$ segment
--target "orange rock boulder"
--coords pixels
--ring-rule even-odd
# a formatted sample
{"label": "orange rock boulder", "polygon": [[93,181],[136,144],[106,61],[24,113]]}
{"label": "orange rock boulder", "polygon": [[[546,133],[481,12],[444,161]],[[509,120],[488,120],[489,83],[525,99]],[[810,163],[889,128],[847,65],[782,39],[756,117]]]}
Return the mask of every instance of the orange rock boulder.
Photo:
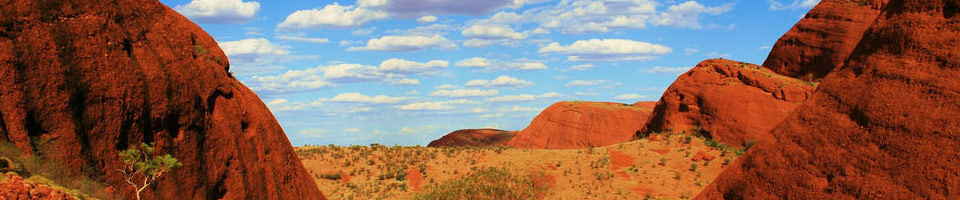
{"label": "orange rock boulder", "polygon": [[157,152],[172,155],[183,163],[183,167],[164,175],[160,180],[143,191],[144,199],[324,199],[295,154],[291,145],[277,121],[258,96],[229,74],[228,60],[214,39],[186,18],[155,0],[92,1],[10,0],[0,2],[0,126],[0,140],[11,143],[22,150],[62,163],[77,174],[92,174],[128,197],[135,196],[117,169],[123,164],[117,152],[142,142],[156,143]]}
{"label": "orange rock boulder", "polygon": [[702,199],[960,199],[960,139],[960,59],[960,0],[893,0],[887,4],[844,65],[828,75],[812,98],[799,107],[770,133],[777,138],[775,142],[758,144],[698,196]]}
{"label": "orange rock boulder", "polygon": [[514,137],[515,132],[493,129],[465,129],[452,132],[440,138],[429,143],[427,147],[436,147],[469,146],[481,147],[488,146],[498,146],[506,144],[510,139]]}
{"label": "orange rock boulder", "polygon": [[646,121],[652,110],[648,107],[638,107],[631,104],[600,102],[566,101],[556,103],[547,108],[534,118],[530,125],[516,134],[507,144],[514,147],[529,148],[562,149],[596,147],[630,141]]}
{"label": "orange rock boulder", "polygon": [[839,0],[823,0],[820,4],[806,14],[802,20],[780,38],[775,44],[763,65],[779,74],[811,81],[818,80],[825,76],[832,70],[842,65],[858,43],[866,30],[880,13],[880,8],[889,0],[863,0],[859,1]]}
{"label": "orange rock boulder", "polygon": [[665,92],[657,104],[651,117],[639,137],[646,137],[646,134],[657,132],[669,132],[700,131],[707,136],[727,144],[739,146],[751,140],[770,139],[768,132],[791,112],[801,102],[805,101],[815,88],[814,84],[778,74],[761,66],[723,59],[705,60],[678,78]]}

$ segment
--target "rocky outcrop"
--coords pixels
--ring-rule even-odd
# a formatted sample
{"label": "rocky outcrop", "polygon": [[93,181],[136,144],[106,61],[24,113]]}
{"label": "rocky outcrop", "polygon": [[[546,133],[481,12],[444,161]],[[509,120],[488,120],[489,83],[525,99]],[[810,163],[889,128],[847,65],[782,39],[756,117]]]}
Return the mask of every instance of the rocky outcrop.
{"label": "rocky outcrop", "polygon": [[182,162],[184,167],[168,174],[142,194],[147,199],[324,199],[293,151],[292,147],[278,123],[264,104],[255,94],[228,73],[229,63],[214,39],[184,17],[155,0],[94,1],[14,0],[0,2],[0,128],[0,140],[9,141],[22,150],[62,162],[77,173],[87,172],[131,197],[133,192],[116,169],[123,164],[117,152],[142,142],[155,143],[159,153],[170,153]]}
{"label": "rocky outcrop", "polygon": [[62,191],[43,184],[34,183],[23,179],[23,178],[15,173],[2,173],[0,179],[0,199],[11,199],[34,200],[32,199],[41,200],[53,200],[74,199],[76,198]]}
{"label": "rocky outcrop", "polygon": [[428,144],[428,147],[443,147],[466,146],[481,147],[505,145],[510,139],[514,137],[515,132],[493,129],[462,129],[450,133],[436,140],[432,141]]}
{"label": "rocky outcrop", "polygon": [[842,65],[860,40],[865,30],[869,27],[880,12],[880,8],[889,0],[866,0],[860,1],[838,0],[824,0],[805,15],[803,19],[780,38],[775,44],[763,65],[779,74],[811,81],[819,81],[832,70]]}
{"label": "rocky outcrop", "polygon": [[710,59],[702,62],[692,69],[679,77],[665,92],[657,104],[649,121],[640,133],[639,138],[645,138],[646,134],[658,132],[689,132],[698,131],[708,137],[735,146],[740,146],[752,140],[764,140],[772,138],[767,133],[790,113],[801,102],[805,101],[815,88],[814,83],[806,82],[777,74],[761,66],[723,59]]}
{"label": "rocky outcrop", "polygon": [[956,116],[960,109],[960,45],[960,0],[893,0],[888,3],[843,66],[827,75],[817,92],[770,133],[777,139],[769,143],[760,143],[728,169],[698,197],[701,199],[960,199],[960,151],[960,119]]}
{"label": "rocky outcrop", "polygon": [[507,144],[514,147],[529,148],[562,149],[596,147],[630,141],[636,133],[645,123],[651,112],[651,107],[639,107],[629,104],[601,102],[568,101],[556,103],[547,108],[534,118],[530,125],[516,134]]}

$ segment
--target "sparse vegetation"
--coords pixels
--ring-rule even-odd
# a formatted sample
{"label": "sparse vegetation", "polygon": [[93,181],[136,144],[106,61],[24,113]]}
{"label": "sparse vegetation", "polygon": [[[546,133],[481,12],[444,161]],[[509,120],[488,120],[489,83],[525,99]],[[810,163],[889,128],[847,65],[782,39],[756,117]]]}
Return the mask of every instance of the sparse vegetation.
{"label": "sparse vegetation", "polygon": [[[98,180],[93,178],[85,172],[78,173],[74,173],[61,163],[55,161],[44,157],[45,152],[34,152],[34,154],[23,154],[23,151],[9,143],[3,142],[0,145],[0,158],[8,161],[9,167],[12,171],[6,173],[14,173],[27,179],[24,180],[37,184],[42,184],[65,193],[79,199],[121,199],[122,197],[111,193],[105,190],[106,186]],[[38,149],[44,149],[42,146],[47,142],[38,142]],[[4,174],[0,174],[0,179],[5,178]]]}
{"label": "sparse vegetation", "polygon": [[449,181],[439,185],[424,193],[416,195],[413,199],[424,200],[457,199],[483,200],[488,199],[492,200],[497,199],[539,199],[545,197],[550,190],[549,185],[536,183],[530,175],[515,175],[502,168],[486,168],[466,177]]}

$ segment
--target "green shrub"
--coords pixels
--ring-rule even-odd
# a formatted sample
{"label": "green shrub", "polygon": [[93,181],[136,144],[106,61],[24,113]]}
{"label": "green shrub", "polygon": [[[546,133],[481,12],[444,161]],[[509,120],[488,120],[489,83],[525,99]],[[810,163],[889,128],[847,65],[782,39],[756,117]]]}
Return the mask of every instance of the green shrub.
{"label": "green shrub", "polygon": [[[71,170],[61,163],[43,157],[44,153],[40,152],[33,152],[37,155],[24,155],[23,151],[9,143],[5,142],[0,142],[0,157],[5,157],[12,161],[14,171],[8,173],[15,173],[23,177],[28,181],[39,184],[43,184],[80,199],[121,199],[123,198],[105,190],[106,186],[100,181],[92,178],[87,172],[75,173]],[[43,149],[41,142],[36,149]],[[5,177],[1,173],[0,177]]]}
{"label": "green shrub", "polygon": [[445,182],[424,192],[415,196],[414,199],[421,200],[450,199],[493,200],[508,199],[543,199],[550,189],[549,184],[544,184],[538,183],[529,175],[521,176],[515,175],[502,168],[487,168],[478,171],[469,176]]}

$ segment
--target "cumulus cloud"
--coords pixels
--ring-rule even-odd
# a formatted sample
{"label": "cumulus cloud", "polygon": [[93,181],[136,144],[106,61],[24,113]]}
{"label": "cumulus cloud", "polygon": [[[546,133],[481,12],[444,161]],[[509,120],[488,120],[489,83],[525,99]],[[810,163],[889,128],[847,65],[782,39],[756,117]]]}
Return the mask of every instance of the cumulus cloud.
{"label": "cumulus cloud", "polygon": [[576,65],[569,67],[569,70],[574,71],[584,71],[590,69],[591,69],[595,66],[592,64],[583,64],[579,65]]}
{"label": "cumulus cloud", "polygon": [[454,109],[455,105],[462,104],[476,104],[476,102],[463,99],[458,100],[438,101],[415,102],[403,105],[395,106],[395,108],[406,111],[436,111],[449,110]]}
{"label": "cumulus cloud", "polygon": [[616,100],[651,100],[655,97],[649,95],[631,94],[622,94],[615,97]]}
{"label": "cumulus cloud", "polygon": [[444,85],[436,86],[435,89],[440,90],[453,89],[457,88],[457,86],[448,84],[442,84]]}
{"label": "cumulus cloud", "polygon": [[276,45],[263,38],[253,38],[234,41],[229,41],[219,42],[219,45],[226,55],[232,59],[245,59],[242,57],[236,57],[236,56],[259,55],[285,55],[289,54],[289,47],[287,46]]}
{"label": "cumulus cloud", "polygon": [[[502,25],[517,24],[535,24],[544,30],[559,29],[563,34],[596,33],[608,32],[614,29],[642,29],[652,26],[664,26],[699,29],[704,27],[699,23],[702,14],[717,15],[729,12],[735,4],[731,3],[715,6],[706,6],[694,1],[688,1],[675,5],[668,5],[673,2],[661,3],[651,0],[609,1],[579,0],[560,1],[553,6],[527,10],[521,13],[506,11],[500,11],[486,19],[470,21],[474,24],[498,24]],[[665,11],[658,11],[657,7],[665,4],[669,6]]]}
{"label": "cumulus cloud", "polygon": [[432,60],[424,63],[412,61],[396,58],[390,58],[392,59],[385,60],[380,63],[379,70],[383,72],[389,73],[404,74],[416,74],[434,71],[446,68],[450,64],[446,61],[440,60]]}
{"label": "cumulus cloud", "polygon": [[691,55],[695,53],[699,52],[699,49],[687,48],[688,49],[684,49],[684,54],[687,55]]}
{"label": "cumulus cloud", "polygon": [[688,1],[681,4],[670,6],[666,12],[661,13],[659,18],[654,22],[658,25],[680,27],[699,29],[703,27],[699,22],[699,15],[701,14],[718,15],[729,12],[733,9],[734,4],[730,3],[724,4],[720,6],[712,7],[705,6],[695,1]]}
{"label": "cumulus cloud", "polygon": [[558,98],[563,96],[562,94],[554,92],[550,92],[552,93],[547,93],[540,95],[525,94],[509,95],[500,96],[488,98],[484,101],[491,102],[519,102],[532,101],[546,99],[553,99]]}
{"label": "cumulus cloud", "polygon": [[378,81],[385,78],[385,74],[379,71],[376,67],[358,64],[338,64],[336,65],[328,66],[323,69],[323,77],[324,79],[339,83],[362,82]]}
{"label": "cumulus cloud", "polygon": [[517,88],[521,87],[525,87],[532,86],[533,82],[512,77],[508,76],[500,76],[492,80],[485,80],[479,79],[468,81],[464,86],[473,87],[517,87]]}
{"label": "cumulus cloud", "polygon": [[365,46],[361,47],[351,47],[346,50],[350,51],[415,51],[434,48],[445,49],[454,49],[458,47],[446,38],[439,35],[435,35],[431,37],[416,35],[409,36],[386,36],[379,38],[369,39]]}
{"label": "cumulus cloud", "polygon": [[388,14],[384,12],[372,10],[354,6],[342,6],[337,3],[327,5],[321,9],[298,10],[291,14],[282,22],[277,25],[277,28],[281,30],[298,30],[324,28],[340,28],[357,27],[373,20],[387,18]]}
{"label": "cumulus cloud", "polygon": [[509,27],[497,25],[485,25],[481,24],[471,26],[463,30],[461,34],[470,40],[465,41],[463,45],[470,47],[480,47],[489,45],[493,43],[506,43],[515,40],[523,39],[527,37],[526,35],[515,31]]}
{"label": "cumulus cloud", "polygon": [[319,67],[317,68],[313,68],[301,70],[289,70],[282,74],[271,76],[254,76],[244,81],[244,83],[259,94],[264,95],[302,92],[311,91],[332,87],[334,84],[325,80],[322,76],[323,69]]}
{"label": "cumulus cloud", "polygon": [[321,99],[321,101],[340,102],[364,103],[375,104],[389,104],[398,103],[404,101],[411,100],[411,97],[391,97],[384,95],[368,96],[358,93],[342,93],[328,99]]}
{"label": "cumulus cloud", "polygon": [[539,49],[538,53],[555,53],[568,55],[568,60],[573,61],[637,61],[652,60],[658,56],[671,53],[672,49],[662,45],[623,39],[592,39],[588,40],[579,40],[567,46],[563,46],[556,42],[548,44],[548,45]]}
{"label": "cumulus cloud", "polygon": [[450,90],[438,90],[428,94],[428,96],[443,97],[452,98],[475,97],[484,97],[497,95],[500,92],[496,90],[466,89],[454,89]]}
{"label": "cumulus cloud", "polygon": [[542,62],[524,59],[519,59],[515,61],[509,62],[490,60],[485,58],[479,57],[472,57],[456,62],[455,65],[460,67],[473,68],[483,71],[506,70],[544,70],[549,68],[544,64]]}
{"label": "cumulus cloud", "polygon": [[772,11],[781,10],[785,10],[789,9],[791,10],[802,9],[806,9],[811,8],[818,4],[821,0],[794,0],[792,3],[788,4],[784,4],[776,0],[768,0],[766,1],[770,4],[769,6],[769,10],[774,10]]}
{"label": "cumulus cloud", "polygon": [[277,39],[291,41],[301,42],[320,43],[329,43],[329,39],[327,38],[317,38],[307,37],[297,36],[283,35],[279,35],[274,37]]}
{"label": "cumulus cloud", "polygon": [[428,16],[423,16],[417,19],[416,22],[419,23],[430,23],[435,22],[439,19],[436,16],[432,15],[426,15]]}
{"label": "cumulus cloud", "polygon": [[574,80],[570,82],[569,82],[563,86],[567,87],[571,87],[588,86],[594,86],[602,84],[608,82],[605,80]]}
{"label": "cumulus cloud", "polygon": [[690,70],[693,67],[670,67],[656,66],[654,67],[644,71],[647,73],[658,73],[677,74],[681,74]]}
{"label": "cumulus cloud", "polygon": [[268,102],[267,107],[273,112],[294,111],[298,111],[313,108],[321,108],[324,104],[321,102],[290,102],[285,99],[277,99]]}
{"label": "cumulus cloud", "polygon": [[180,5],[176,6],[175,10],[192,20],[204,23],[225,23],[236,24],[245,23],[251,21],[259,10],[260,5],[257,1],[245,2],[238,0],[194,0],[185,5]]}
{"label": "cumulus cloud", "polygon": [[411,86],[420,85],[420,81],[417,79],[407,78],[403,78],[401,79],[395,80],[390,83],[394,85]]}
{"label": "cumulus cloud", "polygon": [[442,15],[474,15],[474,16],[487,14],[496,10],[509,7],[514,8],[521,6],[525,3],[540,2],[538,1],[508,0],[463,1],[457,0],[432,0],[428,1],[418,0],[361,0],[356,3],[362,7],[379,10],[386,12],[393,16],[401,18],[408,18],[417,16],[441,14]]}

